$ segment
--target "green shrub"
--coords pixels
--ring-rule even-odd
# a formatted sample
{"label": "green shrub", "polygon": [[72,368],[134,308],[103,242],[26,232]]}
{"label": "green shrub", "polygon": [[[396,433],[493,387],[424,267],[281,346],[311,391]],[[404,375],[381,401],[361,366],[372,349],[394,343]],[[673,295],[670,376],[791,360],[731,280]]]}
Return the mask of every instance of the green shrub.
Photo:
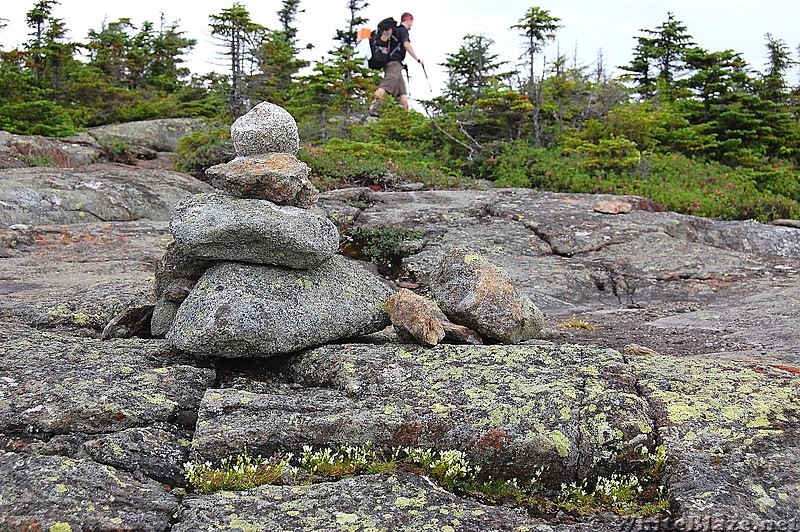
{"label": "green shrub", "polygon": [[105,155],[110,162],[125,164],[133,164],[135,158],[130,151],[130,147],[128,143],[120,139],[101,139],[100,142],[102,150]]}
{"label": "green shrub", "polygon": [[333,139],[321,145],[304,145],[297,156],[311,168],[310,180],[319,188],[323,190],[355,185],[366,186],[383,186],[389,181],[421,182],[428,187],[449,188],[460,186],[468,186],[468,181],[436,160],[393,143],[360,142],[341,139]]}
{"label": "green shrub", "polygon": [[47,155],[21,155],[17,158],[29,167],[55,167],[56,165],[53,161],[51,157]]}
{"label": "green shrub", "polygon": [[347,229],[342,232],[340,244],[343,252],[347,255],[361,259],[368,259],[375,263],[384,274],[391,275],[391,270],[400,265],[402,258],[409,255],[409,246],[415,241],[420,239],[427,233],[423,230],[417,230],[400,227],[371,227],[362,226]]}
{"label": "green shrub", "polygon": [[38,100],[36,101],[4,104],[0,105],[0,130],[22,135],[38,135],[56,137],[72,135],[76,132],[76,126],[69,112],[54,102],[47,100]]}
{"label": "green shrub", "polygon": [[559,151],[533,147],[520,142],[504,145],[497,155],[487,160],[482,167],[495,186],[527,187],[558,192],[618,194],[642,196],[654,201],[668,210],[705,217],[729,219],[753,219],[769,221],[779,218],[795,218],[800,216],[800,184],[792,167],[780,165],[761,171],[745,167],[732,168],[716,162],[704,162],[677,154],[645,154],[633,165],[624,148],[605,162],[595,153],[567,150]]}
{"label": "green shrub", "polygon": [[205,179],[205,170],[214,165],[228,162],[234,158],[236,153],[230,135],[230,126],[222,123],[216,122],[209,125],[205,131],[192,133],[184,137],[179,141],[175,158],[175,166],[176,170],[188,173],[200,179]]}
{"label": "green shrub", "polygon": [[261,456],[251,457],[246,450],[241,454],[235,457],[230,457],[223,459],[218,467],[214,467],[211,463],[207,462],[202,464],[186,463],[184,466],[188,482],[199,492],[208,493],[223,490],[244,490],[263,485],[278,483],[284,472],[289,466],[291,455],[273,457],[269,459],[262,458]]}

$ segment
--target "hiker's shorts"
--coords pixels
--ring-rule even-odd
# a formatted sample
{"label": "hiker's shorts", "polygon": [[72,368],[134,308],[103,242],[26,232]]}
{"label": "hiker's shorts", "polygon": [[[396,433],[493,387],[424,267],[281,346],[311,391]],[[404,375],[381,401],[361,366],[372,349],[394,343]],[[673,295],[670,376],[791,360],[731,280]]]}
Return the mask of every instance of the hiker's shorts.
{"label": "hiker's shorts", "polygon": [[397,61],[390,61],[384,68],[384,76],[379,86],[379,87],[384,89],[387,93],[394,97],[407,94],[406,86],[403,79],[403,66],[401,62]]}

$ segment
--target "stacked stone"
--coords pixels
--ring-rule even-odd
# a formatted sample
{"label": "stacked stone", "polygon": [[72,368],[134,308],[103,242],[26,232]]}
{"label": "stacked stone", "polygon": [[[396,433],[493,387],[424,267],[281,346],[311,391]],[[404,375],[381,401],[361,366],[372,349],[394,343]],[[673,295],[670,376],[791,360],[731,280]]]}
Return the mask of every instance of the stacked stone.
{"label": "stacked stone", "polygon": [[234,160],[207,169],[207,176],[217,192],[193,195],[179,202],[174,208],[169,226],[174,239],[156,273],[156,305],[151,326],[154,337],[164,335],[173,346],[198,356],[235,357],[270,357],[353,336],[379,331],[389,323],[382,304],[392,292],[379,278],[338,254],[339,234],[333,222],[311,210],[319,194],[308,179],[309,168],[295,156],[300,144],[296,122],[286,110],[265,101],[234,122],[230,133],[237,155]]}

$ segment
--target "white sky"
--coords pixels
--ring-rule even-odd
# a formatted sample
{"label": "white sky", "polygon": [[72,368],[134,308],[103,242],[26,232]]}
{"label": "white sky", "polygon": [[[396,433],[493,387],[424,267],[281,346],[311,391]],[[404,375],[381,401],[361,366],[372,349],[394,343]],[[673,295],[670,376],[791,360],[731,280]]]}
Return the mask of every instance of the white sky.
{"label": "white sky", "polygon": [[[581,64],[592,65],[602,50],[606,72],[619,74],[615,67],[628,64],[641,29],[652,29],[666,21],[669,10],[683,23],[698,45],[711,51],[730,49],[742,53],[752,68],[763,70],[766,61],[765,34],[784,40],[796,58],[800,37],[796,34],[800,13],[800,0],[563,0],[372,0],[362,13],[372,26],[387,15],[399,19],[402,11],[410,11],[416,19],[410,38],[417,54],[425,60],[434,95],[439,93],[446,80],[446,71],[440,65],[448,54],[457,52],[466,33],[485,35],[495,40],[493,51],[503,60],[517,62],[525,40],[508,27],[518,22],[530,6],[537,6],[560,18],[562,27],[557,33],[557,39],[544,50],[545,57],[553,58],[558,51]],[[137,26],[146,20],[158,25],[162,11],[168,22],[177,21],[179,29],[199,42],[187,57],[187,66],[195,73],[226,72],[225,62],[210,32],[209,16],[233,5],[233,0],[137,0],[132,3],[89,0],[62,0],[54,9],[54,15],[64,20],[72,40],[83,41],[89,29],[99,30],[104,20],[111,22],[127,16]],[[344,27],[349,16],[346,0],[302,0],[297,21],[300,44],[314,43],[314,50],[303,51],[303,57],[312,61],[320,58],[332,47],[335,30]],[[0,17],[9,20],[8,26],[0,31],[0,48],[8,50],[28,40],[28,30],[24,17],[34,4],[33,0],[4,0]],[[250,12],[252,20],[271,28],[278,28],[277,12],[281,7],[281,0],[238,0]],[[424,99],[432,96],[420,67],[411,62],[410,97]],[[790,83],[800,82],[793,73]]]}

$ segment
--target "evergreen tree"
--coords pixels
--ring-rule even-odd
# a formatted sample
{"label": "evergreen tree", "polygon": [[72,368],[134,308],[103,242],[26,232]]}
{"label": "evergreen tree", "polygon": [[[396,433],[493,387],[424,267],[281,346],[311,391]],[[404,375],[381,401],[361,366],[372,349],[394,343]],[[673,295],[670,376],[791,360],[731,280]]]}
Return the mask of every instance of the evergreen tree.
{"label": "evergreen tree", "polygon": [[795,63],[791,56],[789,48],[783,40],[773,38],[771,34],[767,33],[765,37],[767,41],[766,46],[768,53],[767,71],[762,78],[759,87],[759,95],[763,98],[772,102],[781,103],[786,101],[787,95],[788,84],[786,80],[786,72],[789,67]]}
{"label": "evergreen tree", "polygon": [[232,115],[236,118],[245,114],[251,108],[247,97],[248,91],[245,85],[247,76],[254,72],[257,59],[254,52],[262,42],[266,28],[252,21],[249,11],[239,3],[234,3],[232,7],[224,9],[217,15],[211,15],[212,35],[218,36],[230,61],[231,83],[231,90],[229,98],[229,104]]}
{"label": "evergreen tree", "polygon": [[276,31],[268,30],[263,41],[259,47],[258,54],[260,72],[255,78],[253,93],[258,100],[270,101],[283,106],[291,106],[290,90],[294,83],[294,76],[303,68],[308,66],[309,62],[299,58],[299,51],[296,38],[297,30],[294,26],[299,7],[300,0],[284,0],[282,9],[278,13],[281,29]]}
{"label": "evergreen tree", "polygon": [[303,84],[311,88],[317,100],[316,104],[312,104],[319,120],[320,136],[327,137],[328,119],[335,114],[344,114],[344,119],[341,123],[341,135],[348,137],[354,105],[362,106],[366,104],[367,94],[375,88],[374,72],[364,67],[361,60],[356,56],[355,47],[357,40],[357,28],[368,21],[359,14],[369,4],[363,0],[348,0],[347,7],[349,14],[345,28],[336,30],[334,39],[339,45],[329,52],[330,60],[317,62],[313,73],[303,79]]}
{"label": "evergreen tree", "polygon": [[146,88],[150,87],[167,92],[174,92],[183,86],[180,80],[190,75],[188,68],[180,66],[184,61],[183,57],[196,43],[196,39],[184,37],[185,32],[178,30],[177,22],[166,23],[162,13],[160,21],[160,29],[156,32],[151,31],[152,25],[148,22],[144,22],[140,34],[135,37],[134,43],[141,42],[141,46],[136,48],[146,54],[141,80],[138,85]]}
{"label": "evergreen tree", "polygon": [[655,39],[638,36],[633,58],[629,65],[619,67],[623,70],[630,73],[623,76],[624,80],[635,82],[635,90],[644,101],[655,97],[657,86],[653,65],[656,55]]}
{"label": "evergreen tree", "polygon": [[28,43],[28,49],[33,66],[34,77],[39,78],[41,73],[43,54],[45,43],[45,33],[49,24],[52,19],[52,8],[60,3],[58,0],[38,0],[35,4],[33,8],[26,13],[26,22],[28,27],[32,29],[31,39]]}
{"label": "evergreen tree", "polygon": [[63,89],[64,78],[68,69],[71,65],[77,45],[66,41],[67,32],[66,27],[62,19],[55,18],[52,14],[53,7],[60,4],[59,0],[39,0],[26,15],[26,22],[32,30],[26,53],[35,78],[43,80],[53,89],[59,91]]}
{"label": "evergreen tree", "polygon": [[522,30],[522,34],[527,40],[525,51],[521,57],[528,68],[528,77],[527,84],[529,97],[533,98],[534,85],[536,77],[534,68],[536,55],[540,53],[546,42],[554,40],[556,31],[563,26],[558,24],[560,18],[551,16],[548,11],[532,6],[519,21],[510,28]]}
{"label": "evergreen tree", "polygon": [[129,18],[122,18],[107,24],[104,21],[99,31],[90,28],[88,35],[88,41],[85,47],[88,51],[89,59],[89,65],[95,68],[105,75],[108,83],[121,87],[130,87],[130,78],[129,73],[132,69],[128,52],[132,47],[132,39],[129,34],[129,30],[136,29]]}
{"label": "evergreen tree", "polygon": [[629,78],[636,82],[638,92],[646,99],[658,95],[667,100],[673,99],[677,96],[676,92],[675,81],[686,69],[684,56],[687,50],[694,46],[691,35],[687,34],[687,28],[679,21],[675,19],[673,13],[668,12],[668,20],[653,30],[639,30],[648,35],[638,37],[633,60],[629,66],[622,68],[630,73]]}
{"label": "evergreen tree", "polygon": [[294,25],[298,13],[306,12],[303,10],[299,10],[299,7],[301,0],[283,0],[281,9],[277,12],[281,26],[281,30],[287,41],[293,45],[296,43],[297,29]]}
{"label": "evergreen tree", "polygon": [[540,53],[546,42],[554,40],[556,31],[561,27],[559,18],[551,16],[548,11],[532,6],[519,21],[510,28],[521,30],[522,34],[527,40],[525,51],[522,56],[527,67],[527,79],[523,83],[524,89],[531,104],[531,116],[534,126],[534,141],[537,146],[542,146],[540,116],[543,104],[542,97],[542,82],[537,80],[535,72],[535,56]]}
{"label": "evergreen tree", "polygon": [[695,47],[686,51],[684,57],[687,66],[693,73],[685,79],[680,81],[679,85],[686,90],[682,94],[681,106],[688,114],[689,120],[696,125],[713,120],[716,114],[725,106],[734,100],[737,94],[745,93],[748,89],[750,82],[747,72],[747,65],[739,53],[729,50],[718,52],[710,52],[699,47]]}
{"label": "evergreen tree", "polygon": [[445,61],[442,65],[447,69],[448,79],[444,95],[462,106],[472,105],[483,96],[485,88],[496,82],[507,82],[513,73],[508,71],[502,72],[500,70],[506,62],[498,60],[498,55],[490,52],[490,48],[495,43],[492,39],[483,35],[473,35],[469,34],[464,37],[464,42],[456,53],[447,55]]}

